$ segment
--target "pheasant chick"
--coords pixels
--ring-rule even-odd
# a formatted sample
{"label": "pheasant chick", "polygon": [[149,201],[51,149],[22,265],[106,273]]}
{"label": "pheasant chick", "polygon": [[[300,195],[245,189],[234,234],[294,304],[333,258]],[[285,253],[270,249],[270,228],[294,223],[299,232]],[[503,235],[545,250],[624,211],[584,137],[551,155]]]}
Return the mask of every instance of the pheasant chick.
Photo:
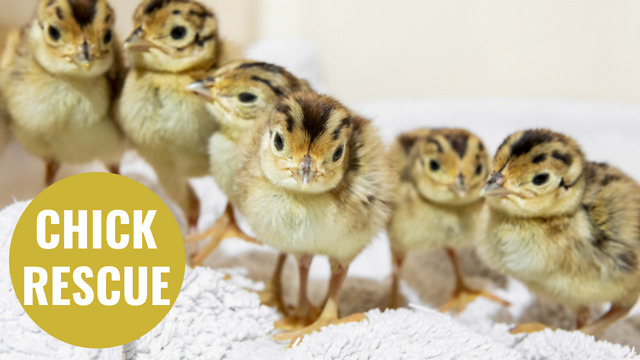
{"label": "pheasant chick", "polygon": [[16,138],[28,152],[44,160],[47,165],[46,183],[51,184],[61,163],[86,163],[97,159],[105,163],[113,172],[117,172],[120,158],[124,150],[124,142],[120,131],[111,116],[111,103],[117,92],[118,70],[121,66],[113,33],[115,14],[106,0],[40,0],[35,18],[30,25],[12,32],[9,36],[0,66],[0,84],[10,118],[10,126]]}
{"label": "pheasant chick", "polygon": [[300,290],[297,310],[293,317],[307,318],[311,309],[306,292],[308,270],[313,255],[327,255],[331,264],[331,276],[329,294],[319,318],[312,325],[297,331],[276,335],[276,340],[296,339],[329,324],[363,319],[365,315],[359,314],[338,321],[338,297],[350,263],[383,227],[390,215],[394,177],[384,146],[370,122],[350,112],[333,98],[308,91],[291,94],[267,117],[263,118],[243,145],[236,178],[237,188],[234,199],[260,241],[295,256],[299,261]]}
{"label": "pheasant chick", "polygon": [[[595,335],[628,313],[639,298],[640,292],[640,185],[619,170],[606,164],[588,162],[576,141],[569,137],[549,130],[529,130],[516,133],[508,137],[496,153],[492,174],[484,189],[490,211],[487,233],[481,244],[480,253],[490,266],[523,282],[538,295],[563,304],[576,311],[576,327],[586,333]],[[589,325],[589,307],[611,302],[611,309],[603,316]],[[537,327],[525,324],[514,331],[531,331]]]}
{"label": "pheasant chick", "polygon": [[399,291],[399,274],[406,255],[411,250],[430,250],[445,248],[453,266],[456,279],[456,288],[450,301],[441,308],[442,312],[453,309],[460,313],[476,296],[483,296],[504,304],[504,301],[488,293],[471,289],[464,280],[457,258],[455,248],[473,244],[477,237],[484,201],[480,194],[489,173],[489,156],[481,140],[470,132],[460,129],[421,129],[401,134],[393,144],[391,154],[394,163],[399,165],[398,170],[399,184],[396,197],[394,213],[387,227],[393,258],[392,287],[390,305],[395,308],[403,304]]}
{"label": "pheasant chick", "polygon": [[154,169],[162,186],[181,208],[192,231],[197,227],[200,209],[199,200],[189,182],[189,178],[205,176],[209,174],[208,140],[218,128],[218,122],[211,117],[205,106],[205,102],[195,96],[186,88],[190,83],[203,77],[207,72],[218,65],[224,50],[218,34],[218,20],[212,11],[200,3],[192,0],[144,0],[136,10],[134,16],[135,29],[125,43],[125,47],[128,51],[131,64],[117,108],[117,118],[124,132],[137,151]]}
{"label": "pheasant chick", "polygon": [[298,79],[283,68],[272,64],[248,60],[231,63],[217,70],[210,76],[189,85],[188,89],[206,100],[209,113],[220,123],[220,129],[213,134],[209,141],[210,171],[215,181],[229,199],[224,215],[207,231],[189,237],[187,241],[194,241],[213,236],[212,241],[206,248],[202,249],[194,259],[194,265],[201,265],[202,261],[216,248],[221,240],[226,237],[240,237],[246,240],[255,241],[240,230],[235,220],[232,206],[235,202],[233,198],[234,173],[236,169],[238,146],[244,137],[258,121],[259,116],[264,116],[289,94],[296,91],[309,88],[306,81]]}

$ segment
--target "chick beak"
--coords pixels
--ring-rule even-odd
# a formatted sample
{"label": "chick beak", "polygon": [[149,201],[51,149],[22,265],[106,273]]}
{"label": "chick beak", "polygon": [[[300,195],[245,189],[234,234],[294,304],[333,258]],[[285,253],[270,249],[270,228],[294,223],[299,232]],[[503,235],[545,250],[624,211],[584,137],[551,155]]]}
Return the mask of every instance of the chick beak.
{"label": "chick beak", "polygon": [[455,185],[455,189],[457,193],[460,198],[466,196],[468,190],[465,181],[464,177],[461,173],[456,179]]}
{"label": "chick beak", "polygon": [[298,168],[298,173],[297,179],[302,189],[305,191],[309,189],[316,177],[316,173],[313,169],[313,161],[310,155],[307,154],[303,159]]}
{"label": "chick beak", "polygon": [[190,91],[199,96],[208,102],[213,102],[213,95],[211,89],[213,85],[213,78],[209,78],[194,82],[190,84],[185,88]]}
{"label": "chick beak", "polygon": [[124,44],[124,49],[137,52],[146,52],[153,48],[158,48],[154,44],[143,38],[143,33],[141,29],[137,29],[127,38]]}
{"label": "chick beak", "polygon": [[482,190],[482,195],[487,196],[504,197],[512,192],[504,188],[505,178],[501,173],[497,173],[492,175],[485,185]]}
{"label": "chick beak", "polygon": [[89,46],[86,40],[85,40],[82,45],[78,46],[78,54],[76,57],[76,61],[78,65],[86,71],[90,71],[92,66],[91,59],[92,61]]}

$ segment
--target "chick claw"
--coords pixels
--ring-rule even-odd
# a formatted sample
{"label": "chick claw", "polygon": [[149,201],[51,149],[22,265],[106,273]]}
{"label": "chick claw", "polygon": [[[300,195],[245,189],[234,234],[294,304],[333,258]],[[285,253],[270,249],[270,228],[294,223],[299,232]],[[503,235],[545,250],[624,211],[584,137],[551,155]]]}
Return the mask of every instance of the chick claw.
{"label": "chick claw", "polygon": [[500,304],[506,307],[510,305],[510,303],[488,292],[480,290],[468,289],[464,289],[460,290],[456,290],[452,295],[449,301],[442,306],[439,310],[441,312],[446,312],[453,311],[457,314],[459,314],[465,310],[468,305],[479,297],[483,297]]}
{"label": "chick claw", "polygon": [[185,240],[186,243],[193,243],[206,238],[212,238],[211,242],[206,245],[202,250],[192,256],[192,263],[196,266],[201,266],[204,261],[220,244],[222,240],[229,238],[237,238],[247,242],[256,244],[260,243],[256,239],[245,234],[239,227],[233,218],[229,219],[227,216],[223,216],[215,222],[213,226],[203,232],[188,236]]}
{"label": "chick claw", "polygon": [[306,336],[321,330],[321,329],[330,325],[336,325],[362,321],[368,319],[364,313],[357,313],[341,319],[325,319],[321,318],[312,324],[302,329],[294,331],[276,334],[272,336],[275,341],[280,341],[291,340],[287,347],[290,348]]}
{"label": "chick claw", "polygon": [[[320,310],[311,304],[310,309],[307,313],[303,315],[299,314],[292,314],[285,317],[285,318],[274,323],[274,328],[276,329],[288,331],[293,331],[302,329],[311,325],[318,321],[318,318],[320,314]],[[286,311],[282,312],[286,314]]]}
{"label": "chick claw", "polygon": [[287,312],[286,307],[283,300],[281,290],[280,288],[276,288],[272,286],[268,286],[263,290],[258,292],[259,297],[261,304],[270,307],[276,307],[280,313],[286,314]]}
{"label": "chick claw", "polygon": [[223,233],[228,225],[228,219],[224,218],[225,217],[220,217],[211,227],[201,232],[191,234],[185,238],[185,243],[197,242],[208,238],[212,238],[221,233]]}
{"label": "chick claw", "polygon": [[525,333],[534,333],[542,331],[546,329],[547,329],[551,328],[543,324],[536,322],[529,322],[531,323],[526,323],[520,324],[516,326],[509,330],[509,333],[513,335]]}

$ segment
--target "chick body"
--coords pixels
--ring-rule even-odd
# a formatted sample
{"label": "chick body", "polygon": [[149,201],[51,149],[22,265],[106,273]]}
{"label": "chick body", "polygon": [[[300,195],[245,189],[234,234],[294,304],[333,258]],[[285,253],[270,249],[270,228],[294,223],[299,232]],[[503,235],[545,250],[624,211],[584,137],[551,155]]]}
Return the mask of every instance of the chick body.
{"label": "chick body", "polygon": [[311,89],[306,81],[298,79],[283,68],[275,65],[256,61],[247,60],[234,62],[216,71],[208,81],[212,82],[211,91],[212,100],[208,103],[207,108],[220,125],[220,129],[211,136],[208,149],[210,162],[210,172],[218,185],[233,203],[235,177],[238,160],[238,149],[244,138],[259,121],[261,117],[267,116],[276,106],[280,102],[293,92]]}
{"label": "chick body", "polygon": [[124,44],[129,51],[132,66],[127,75],[122,93],[117,106],[117,118],[126,135],[138,152],[154,169],[162,186],[183,210],[191,227],[195,229],[199,216],[199,201],[188,181],[189,178],[209,175],[208,140],[219,127],[217,121],[211,117],[203,100],[193,96],[187,88],[189,84],[220,64],[221,57],[227,57],[218,35],[218,22],[215,16],[208,8],[196,1],[146,0],[139,5],[134,15],[135,30]]}
{"label": "chick body", "polygon": [[192,96],[185,88],[195,79],[190,75],[166,73],[160,74],[144,70],[130,69],[123,90],[123,95],[119,102],[119,117],[122,128],[137,150],[159,173],[159,177],[175,175],[183,178],[204,176],[208,173],[209,165],[207,153],[207,142],[211,135],[218,127],[217,122],[209,116],[204,103],[198,98]]}
{"label": "chick body", "polygon": [[[401,165],[398,176],[401,180],[397,189],[394,213],[388,227],[392,250],[395,254],[403,255],[412,250],[430,250],[446,247],[458,247],[472,244],[477,233],[484,201],[480,196],[480,192],[488,173],[488,155],[480,139],[465,130],[455,129],[419,129],[400,135],[392,147],[391,153],[394,162]],[[433,160],[436,170],[429,168]]]}
{"label": "chick body", "polygon": [[[82,18],[74,12],[82,1],[57,0],[48,5],[49,1],[42,1],[39,6],[37,17],[31,25],[10,34],[2,60],[0,82],[10,118],[11,131],[27,151],[47,161],[77,163],[84,163],[97,159],[111,166],[117,165],[124,149],[123,137],[111,116],[111,102],[115,94],[114,83],[118,77],[113,72],[118,66],[119,59],[110,34],[113,23],[113,12],[105,1],[89,1],[85,4],[95,10],[94,16],[83,23]],[[78,49],[82,52],[78,55],[65,50],[77,42],[84,42]]]}
{"label": "chick body", "polygon": [[470,132],[462,129],[421,129],[401,134],[394,143],[391,150],[392,160],[399,165],[397,176],[400,180],[396,193],[394,213],[387,227],[393,258],[392,284],[390,306],[395,307],[402,305],[403,301],[399,293],[399,279],[402,266],[407,253],[413,250],[431,250],[444,248],[451,260],[456,278],[456,287],[451,299],[440,309],[462,311],[468,303],[478,296],[484,296],[506,305],[506,302],[488,293],[469,288],[463,278],[462,272],[459,266],[455,249],[464,246],[473,245],[477,239],[482,222],[486,219],[483,200],[480,193],[489,172],[489,157],[481,140]]}
{"label": "chick body", "polygon": [[[250,241],[255,241],[240,230],[235,220],[232,205],[236,204],[233,188],[235,183],[238,158],[238,149],[244,138],[261,116],[266,116],[280,101],[293,92],[302,89],[310,89],[306,81],[300,80],[279,66],[262,62],[244,60],[231,63],[217,70],[207,77],[190,85],[189,89],[207,100],[207,109],[221,127],[209,138],[209,149],[210,171],[218,186],[228,196],[228,206],[225,212],[211,228],[202,234],[194,235],[194,241],[211,236],[213,241],[194,258],[195,265],[200,264],[217,246],[222,239],[227,236],[222,228],[226,226],[230,236],[239,236]],[[274,279],[279,279],[279,274],[275,274]]]}
{"label": "chick body", "polygon": [[[628,312],[640,296],[640,272],[638,264],[640,247],[640,186],[632,179],[619,170],[606,164],[587,162],[579,146],[569,137],[546,130],[530,130],[511,135],[497,152],[493,176],[486,186],[490,210],[487,232],[481,243],[480,253],[489,265],[524,282],[530,289],[541,296],[577,309],[608,302]],[[596,333],[604,329],[600,321],[586,331]]]}
{"label": "chick body", "polygon": [[[302,123],[305,110],[300,109],[299,103],[326,105],[328,110],[339,106],[327,97],[322,97],[309,92],[301,92],[295,94],[268,118],[258,125],[241,158],[236,195],[242,212],[261,241],[278,249],[298,257],[309,254],[326,255],[335,262],[346,266],[353,260],[381,229],[389,216],[393,179],[390,165],[383,151],[384,145],[369,121],[339,108],[333,116],[351,120],[351,124],[347,129],[351,134],[345,150],[344,170],[338,169],[331,171],[329,176],[335,176],[344,171],[341,181],[331,188],[307,192],[299,190],[295,177],[288,172],[278,174],[272,177],[264,173],[265,169],[283,165],[264,160],[265,153],[270,153],[274,124],[270,119],[283,116],[291,116],[296,123],[292,129],[298,133],[291,133],[291,141],[301,141],[307,144],[299,148],[305,152],[309,147],[309,138]],[[327,129],[327,136],[342,125],[338,123]],[[293,156],[299,158],[301,153]]]}
{"label": "chick body", "polygon": [[[394,176],[384,146],[370,122],[350,112],[334,99],[308,91],[301,91],[291,95],[257,125],[241,151],[235,198],[240,209],[260,241],[297,257],[299,266],[300,290],[297,308],[293,315],[293,323],[307,325],[311,308],[306,292],[308,271],[313,255],[328,255],[332,271],[328,297],[318,319],[302,330],[276,335],[277,340],[295,340],[326,325],[363,319],[365,315],[357,314],[338,321],[338,297],[349,265],[353,260],[382,228],[390,216]],[[288,320],[284,320],[286,326],[291,325]]]}
{"label": "chick body", "polygon": [[472,245],[477,232],[483,207],[483,201],[479,200],[472,204],[462,207],[427,203],[413,190],[405,189],[400,192],[401,199],[407,200],[407,204],[397,205],[394,215],[393,223],[388,226],[390,234],[392,251],[396,254],[406,254],[413,250],[432,250],[446,247],[457,248]]}

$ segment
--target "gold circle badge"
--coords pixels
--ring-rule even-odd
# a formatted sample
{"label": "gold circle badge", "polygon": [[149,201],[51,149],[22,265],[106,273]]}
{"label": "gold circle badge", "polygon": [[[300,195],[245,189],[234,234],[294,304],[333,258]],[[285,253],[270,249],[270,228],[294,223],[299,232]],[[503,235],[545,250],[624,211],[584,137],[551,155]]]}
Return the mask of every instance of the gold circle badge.
{"label": "gold circle badge", "polygon": [[157,325],[166,315],[176,301],[182,284],[185,268],[185,255],[181,232],[175,219],[166,205],[152,191],[135,181],[122,176],[104,173],[88,173],[67,178],[46,189],[31,202],[21,217],[14,231],[10,249],[10,271],[14,290],[25,311],[38,326],[57,339],[76,346],[92,348],[105,348],[123,345],[141,337]]}

